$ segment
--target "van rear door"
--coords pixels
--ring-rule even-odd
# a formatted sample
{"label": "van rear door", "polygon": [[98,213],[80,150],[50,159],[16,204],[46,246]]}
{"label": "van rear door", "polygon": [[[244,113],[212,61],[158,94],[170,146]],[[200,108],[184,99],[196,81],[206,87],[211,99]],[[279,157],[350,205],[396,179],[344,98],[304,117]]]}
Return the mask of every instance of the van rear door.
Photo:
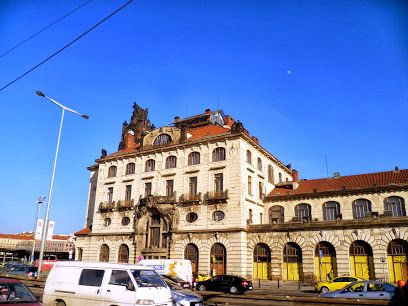
{"label": "van rear door", "polygon": [[133,283],[127,270],[122,270],[119,269],[115,270],[105,270],[109,277],[103,284],[101,292],[101,305],[112,305],[112,303],[116,304],[125,305],[135,305],[136,301],[136,292],[132,290],[128,290],[126,286],[130,283],[133,284],[133,288],[135,288]]}

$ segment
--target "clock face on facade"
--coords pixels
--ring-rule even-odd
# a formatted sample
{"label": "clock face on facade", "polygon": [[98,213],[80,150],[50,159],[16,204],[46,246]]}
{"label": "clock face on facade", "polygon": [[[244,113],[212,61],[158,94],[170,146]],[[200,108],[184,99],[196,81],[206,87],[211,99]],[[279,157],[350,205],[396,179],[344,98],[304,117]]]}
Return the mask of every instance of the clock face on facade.
{"label": "clock face on facade", "polygon": [[130,130],[127,131],[128,134],[135,135],[134,131],[130,129]]}

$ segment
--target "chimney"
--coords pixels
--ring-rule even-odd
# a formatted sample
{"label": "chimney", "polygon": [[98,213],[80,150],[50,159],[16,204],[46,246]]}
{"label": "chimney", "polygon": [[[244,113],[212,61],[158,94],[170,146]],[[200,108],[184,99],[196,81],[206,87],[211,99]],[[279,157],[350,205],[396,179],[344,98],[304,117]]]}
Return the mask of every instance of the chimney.
{"label": "chimney", "polygon": [[251,138],[255,143],[259,145],[259,140],[254,136],[251,137]]}
{"label": "chimney", "polygon": [[211,112],[211,110],[210,109],[206,109],[205,112],[205,114],[210,114]]}
{"label": "chimney", "polygon": [[125,139],[125,148],[127,148],[134,147],[135,145],[135,136],[132,134],[128,132],[127,134],[126,132]]}
{"label": "chimney", "polygon": [[179,116],[177,116],[174,118],[174,122],[179,122],[179,118],[180,120]]}
{"label": "chimney", "polygon": [[294,182],[298,183],[298,174],[297,170],[293,169],[292,171],[292,175],[293,181]]}
{"label": "chimney", "polygon": [[231,116],[227,115],[225,117],[225,124],[229,126],[231,128],[233,124],[235,121],[232,117],[231,119]]}

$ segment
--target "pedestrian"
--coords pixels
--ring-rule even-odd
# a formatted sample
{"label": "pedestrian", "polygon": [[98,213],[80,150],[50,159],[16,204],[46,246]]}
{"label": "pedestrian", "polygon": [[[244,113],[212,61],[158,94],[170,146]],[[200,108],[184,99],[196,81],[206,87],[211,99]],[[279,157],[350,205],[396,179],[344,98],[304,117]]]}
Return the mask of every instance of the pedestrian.
{"label": "pedestrian", "polygon": [[395,290],[394,296],[391,299],[388,305],[389,306],[407,306],[408,304],[408,289],[403,280],[399,280],[397,283],[398,287]]}
{"label": "pedestrian", "polygon": [[334,276],[333,269],[331,269],[329,273],[327,275],[329,279],[329,280],[333,280]]}

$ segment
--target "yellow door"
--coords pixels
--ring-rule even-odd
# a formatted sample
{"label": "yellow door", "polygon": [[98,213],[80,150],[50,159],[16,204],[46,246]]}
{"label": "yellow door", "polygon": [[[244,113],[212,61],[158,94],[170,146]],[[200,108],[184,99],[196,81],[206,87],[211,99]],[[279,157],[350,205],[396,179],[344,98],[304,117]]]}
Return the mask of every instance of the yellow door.
{"label": "yellow door", "polygon": [[408,275],[407,268],[407,256],[388,256],[388,261],[390,272],[390,282],[394,283],[398,281],[398,280],[402,280],[407,281],[407,273]]}
{"label": "yellow door", "polygon": [[374,278],[373,271],[373,261],[372,256],[369,256],[364,255],[360,256],[350,256],[352,275],[355,276],[359,277],[366,280],[369,280]]}
{"label": "yellow door", "polygon": [[297,263],[284,263],[284,279],[287,280],[295,280],[293,281],[299,280],[299,264]]}

